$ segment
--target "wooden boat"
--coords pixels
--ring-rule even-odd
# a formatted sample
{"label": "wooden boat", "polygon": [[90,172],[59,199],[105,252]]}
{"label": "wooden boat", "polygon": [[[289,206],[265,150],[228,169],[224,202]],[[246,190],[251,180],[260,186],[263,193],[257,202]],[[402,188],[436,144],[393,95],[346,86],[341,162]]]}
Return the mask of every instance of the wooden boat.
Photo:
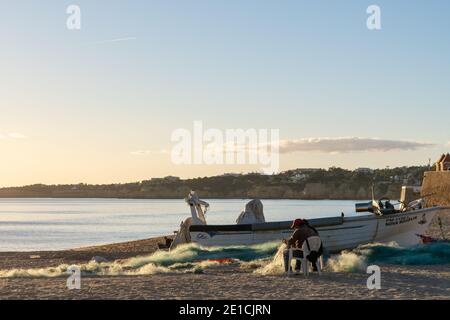
{"label": "wooden boat", "polygon": [[[436,214],[450,212],[450,207],[442,207],[422,208],[423,202],[419,200],[398,209],[381,209],[377,201],[356,205],[357,211],[371,213],[366,215],[346,217],[342,216],[327,218],[308,219],[309,224],[317,229],[325,247],[330,252],[336,252],[357,247],[358,245],[376,242],[384,243],[395,241],[399,246],[406,247],[421,243],[416,234],[424,234],[433,218]],[[289,237],[292,233],[291,225],[292,221],[269,222],[245,224],[223,225],[207,225],[203,209],[207,209],[209,205],[198,198],[195,194],[191,194],[187,201],[191,209],[191,217],[183,223],[172,244],[172,248],[182,243],[190,242],[197,243],[203,246],[230,246],[259,244],[274,241],[280,241]]]}

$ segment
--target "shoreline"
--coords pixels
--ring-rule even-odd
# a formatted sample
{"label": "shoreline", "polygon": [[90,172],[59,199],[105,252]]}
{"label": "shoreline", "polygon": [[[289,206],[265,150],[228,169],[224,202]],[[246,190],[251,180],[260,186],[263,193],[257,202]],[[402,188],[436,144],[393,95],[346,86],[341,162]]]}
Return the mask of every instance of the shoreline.
{"label": "shoreline", "polygon": [[[183,197],[122,197],[100,197],[96,196],[90,197],[70,197],[66,196],[60,197],[48,197],[38,196],[34,197],[30,196],[24,196],[8,197],[0,196],[0,200],[3,199],[68,199],[96,199],[100,200],[104,199],[127,200],[184,200]],[[217,197],[202,197],[202,199],[207,200],[250,200],[256,198],[262,200],[291,200],[314,201],[370,201],[370,199],[360,198],[361,199],[355,198],[310,198],[286,197],[282,198],[278,197]],[[395,199],[390,199],[395,201]]]}

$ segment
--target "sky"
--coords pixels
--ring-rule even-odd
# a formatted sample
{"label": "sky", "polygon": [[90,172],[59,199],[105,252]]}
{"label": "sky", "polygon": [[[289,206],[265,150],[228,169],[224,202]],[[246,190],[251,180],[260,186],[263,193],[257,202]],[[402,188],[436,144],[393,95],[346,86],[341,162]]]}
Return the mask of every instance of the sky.
{"label": "sky", "polygon": [[[279,170],[338,166],[350,169],[361,167],[377,168],[428,164],[429,159],[436,160],[441,153],[450,151],[450,40],[450,2],[443,0],[417,1],[300,1],[212,0],[140,1],[82,0],[60,1],[2,1],[0,29],[0,186],[13,186],[38,183],[111,183],[137,181],[170,175],[183,178],[259,170],[258,164],[175,164],[171,156],[174,144],[170,136],[180,127],[193,132],[194,121],[202,121],[204,128],[214,128],[222,132],[228,129],[279,130],[280,149]],[[367,7],[374,4],[381,9],[381,30],[369,30],[366,25]],[[70,15],[65,12],[69,5],[78,5],[81,11],[81,30],[68,30],[66,23]]]}

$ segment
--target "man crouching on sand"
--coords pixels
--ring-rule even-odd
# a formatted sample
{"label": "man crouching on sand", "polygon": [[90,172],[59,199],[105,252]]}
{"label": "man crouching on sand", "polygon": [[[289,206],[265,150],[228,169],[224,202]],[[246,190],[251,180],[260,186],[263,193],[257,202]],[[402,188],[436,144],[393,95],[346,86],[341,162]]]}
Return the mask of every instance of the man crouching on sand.
{"label": "man crouching on sand", "polygon": [[[292,222],[291,229],[295,229],[292,235],[288,240],[284,239],[283,241],[287,246],[283,254],[284,258],[284,262],[285,272],[288,272],[289,268],[289,249],[292,247],[298,248],[302,248],[304,241],[310,237],[319,236],[317,230],[308,224],[307,220],[297,219]],[[303,252],[300,250],[293,250],[293,258],[303,258]],[[301,262],[296,259],[296,263],[295,270],[298,272],[301,268]],[[313,265],[314,271],[316,268],[315,263]]]}

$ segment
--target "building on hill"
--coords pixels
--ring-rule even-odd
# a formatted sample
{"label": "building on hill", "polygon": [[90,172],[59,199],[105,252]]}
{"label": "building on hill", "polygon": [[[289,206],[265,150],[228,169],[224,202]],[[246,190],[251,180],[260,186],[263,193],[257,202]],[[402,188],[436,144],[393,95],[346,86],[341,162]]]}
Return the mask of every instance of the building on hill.
{"label": "building on hill", "polygon": [[303,173],[297,173],[289,177],[289,180],[292,182],[296,183],[307,179],[308,177],[308,175]]}
{"label": "building on hill", "polygon": [[160,178],[153,178],[152,177],[151,182],[157,183],[170,182],[176,182],[182,180],[178,177],[172,176],[166,176],[168,177]]}
{"label": "building on hill", "polygon": [[239,173],[225,173],[220,176],[224,177],[239,177],[243,174]]}
{"label": "building on hill", "polygon": [[181,179],[180,177],[172,176],[166,176],[168,177],[164,177],[165,182],[166,181],[173,182],[180,181]]}
{"label": "building on hill", "polygon": [[363,167],[362,167],[355,169],[355,172],[360,173],[372,173],[373,171],[372,169]]}
{"label": "building on hill", "polygon": [[450,154],[448,153],[446,154],[442,154],[442,155],[436,163],[436,171],[450,171]]}
{"label": "building on hill", "polygon": [[323,170],[320,168],[301,168],[296,170],[300,171],[298,172],[305,173],[312,173],[317,172]]}

